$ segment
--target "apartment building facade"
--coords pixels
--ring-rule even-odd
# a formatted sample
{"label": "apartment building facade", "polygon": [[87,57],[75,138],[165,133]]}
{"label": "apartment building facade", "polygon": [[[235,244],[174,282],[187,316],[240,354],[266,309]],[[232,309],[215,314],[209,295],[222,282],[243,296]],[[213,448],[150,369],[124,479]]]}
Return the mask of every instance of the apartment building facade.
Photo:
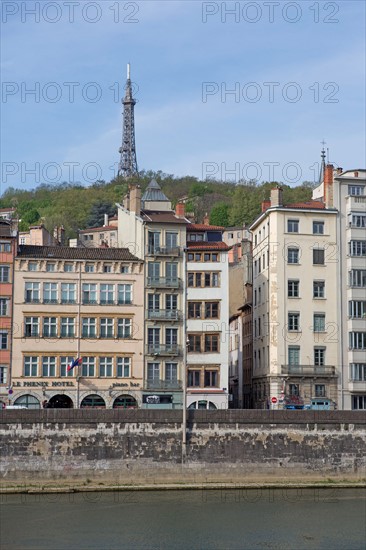
{"label": "apartment building facade", "polygon": [[324,180],[319,187],[314,190],[312,198],[326,202],[339,210],[339,217],[337,221],[337,286],[339,298],[338,320],[340,335],[339,351],[340,361],[339,392],[339,407],[343,409],[366,409],[366,252],[366,170],[357,169],[344,171],[340,168],[335,169],[332,165],[326,165],[324,172]]}
{"label": "apartment building facade", "polygon": [[184,312],[185,308],[185,267],[184,250],[186,242],[186,227],[188,223],[184,215],[184,205],[179,204],[176,211],[172,210],[171,202],[165,195],[156,181],[152,180],[142,197],[140,187],[132,184],[122,205],[118,204],[118,226],[119,246],[126,247],[139,258],[144,259],[144,290],[142,294],[145,312],[144,335],[144,373],[143,404],[144,408],[183,408],[183,387],[185,344]]}
{"label": "apartment building facade", "polygon": [[339,351],[340,332],[337,320],[339,304],[335,284],[337,280],[337,254],[336,233],[337,211],[333,208],[327,208],[323,202],[313,201],[284,206],[282,202],[282,189],[276,188],[271,191],[271,201],[264,202],[262,214],[251,224],[253,238],[253,408],[269,408],[275,400],[275,406],[300,407],[310,403],[313,398],[327,398],[338,405]]}
{"label": "apartment building facade", "polygon": [[186,254],[187,286],[187,319],[186,323],[187,343],[186,379],[187,397],[187,407],[193,409],[227,409],[229,394],[229,353],[230,337],[229,314],[229,282],[228,253],[231,249],[222,239],[223,227],[200,224],[189,224],[187,228],[187,250]]}
{"label": "apartment building facade", "polygon": [[[140,407],[142,399],[143,369],[143,275],[142,262],[125,249],[91,249],[56,246],[25,246],[20,246],[15,260],[14,279],[14,321],[12,375],[12,403],[30,408],[39,408],[46,402],[50,407],[67,408],[100,407],[115,408]],[[71,370],[67,367],[78,358],[82,358],[81,363]]]}
{"label": "apartment building facade", "polygon": [[13,226],[11,221],[2,217],[0,219],[0,407],[8,404],[12,394],[11,385],[12,336],[13,320],[13,290],[14,268],[14,260],[16,252],[17,236],[16,230]]}

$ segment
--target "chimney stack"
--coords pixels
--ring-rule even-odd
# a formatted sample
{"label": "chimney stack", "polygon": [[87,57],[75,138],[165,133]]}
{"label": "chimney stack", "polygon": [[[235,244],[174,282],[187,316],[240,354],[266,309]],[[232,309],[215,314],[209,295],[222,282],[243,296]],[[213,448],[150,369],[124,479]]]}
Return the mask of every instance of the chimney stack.
{"label": "chimney stack", "polygon": [[109,221],[108,218],[108,214],[104,214],[104,227],[108,226]]}
{"label": "chimney stack", "polygon": [[178,218],[184,218],[185,216],[185,204],[181,202],[179,202],[176,204],[175,213]]}
{"label": "chimney stack", "polygon": [[278,186],[272,189],[271,190],[271,197],[270,201],[271,203],[271,207],[282,206],[283,206],[283,202],[282,197],[283,191],[281,187]]}
{"label": "chimney stack", "polygon": [[327,209],[328,208],[333,206],[333,179],[334,167],[332,164],[328,164],[325,166],[324,175],[324,186],[323,201],[325,204]]}
{"label": "chimney stack", "polygon": [[204,217],[203,220],[203,224],[206,225],[210,225],[208,213],[206,212]]}
{"label": "chimney stack", "polygon": [[135,184],[131,184],[129,187],[129,207],[130,211],[136,214],[136,215],[140,215],[141,211],[141,188],[139,185]]}
{"label": "chimney stack", "polygon": [[261,211],[263,212],[267,210],[267,209],[271,207],[271,200],[263,200],[261,204]]}

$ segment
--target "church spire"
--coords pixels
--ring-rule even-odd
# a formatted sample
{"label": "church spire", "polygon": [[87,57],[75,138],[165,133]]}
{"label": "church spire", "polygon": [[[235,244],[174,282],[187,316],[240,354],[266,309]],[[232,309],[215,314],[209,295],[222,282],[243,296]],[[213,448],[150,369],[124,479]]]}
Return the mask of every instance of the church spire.
{"label": "church spire", "polygon": [[134,107],[136,102],[132,95],[132,88],[130,76],[130,65],[128,62],[127,67],[127,74],[126,91],[124,99],[121,101],[124,107],[123,112],[123,125],[122,144],[119,149],[120,159],[118,171],[118,175],[126,178],[138,175],[135,141],[134,112]]}

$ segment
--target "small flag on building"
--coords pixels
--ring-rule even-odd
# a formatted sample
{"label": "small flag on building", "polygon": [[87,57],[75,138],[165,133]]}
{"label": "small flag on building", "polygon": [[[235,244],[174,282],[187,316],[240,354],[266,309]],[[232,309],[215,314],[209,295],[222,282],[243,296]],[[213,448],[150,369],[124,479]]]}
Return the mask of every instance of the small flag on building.
{"label": "small flag on building", "polygon": [[67,370],[68,372],[74,368],[74,367],[79,366],[82,362],[82,357],[80,357],[74,360],[68,365]]}

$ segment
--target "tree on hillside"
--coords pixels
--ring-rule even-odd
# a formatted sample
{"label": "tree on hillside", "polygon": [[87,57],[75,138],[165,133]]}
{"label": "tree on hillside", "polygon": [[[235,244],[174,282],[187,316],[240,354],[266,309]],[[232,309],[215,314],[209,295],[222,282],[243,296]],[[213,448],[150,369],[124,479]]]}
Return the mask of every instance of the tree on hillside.
{"label": "tree on hillside", "polygon": [[226,226],[225,227],[229,225],[229,212],[230,206],[226,203],[219,203],[212,207],[210,215],[210,225]]}
{"label": "tree on hillside", "polygon": [[87,222],[87,227],[91,227],[90,228],[102,226],[104,223],[104,216],[106,213],[110,217],[116,215],[117,209],[115,205],[111,202],[104,200],[99,200],[92,205]]}

